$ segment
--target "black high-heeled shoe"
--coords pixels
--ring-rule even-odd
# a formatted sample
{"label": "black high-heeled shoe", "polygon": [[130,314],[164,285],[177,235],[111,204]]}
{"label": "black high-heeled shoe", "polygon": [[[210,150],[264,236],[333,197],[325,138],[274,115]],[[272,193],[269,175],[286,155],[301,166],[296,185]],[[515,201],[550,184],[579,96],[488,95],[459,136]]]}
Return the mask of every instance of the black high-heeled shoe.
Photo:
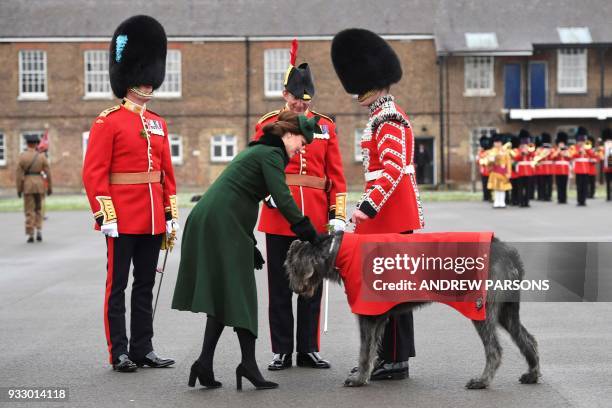
{"label": "black high-heeled shoe", "polygon": [[236,368],[236,382],[237,390],[242,390],[242,377],[246,378],[255,386],[257,390],[265,389],[269,389],[278,388],[278,383],[267,381],[260,375],[258,379],[255,374],[251,373],[246,367],[241,364]]}
{"label": "black high-heeled shoe", "polygon": [[215,380],[212,370],[207,370],[201,366],[198,360],[196,360],[191,367],[188,384],[189,387],[194,387],[195,385],[196,377],[201,385],[207,388],[218,388],[222,386],[221,382]]}

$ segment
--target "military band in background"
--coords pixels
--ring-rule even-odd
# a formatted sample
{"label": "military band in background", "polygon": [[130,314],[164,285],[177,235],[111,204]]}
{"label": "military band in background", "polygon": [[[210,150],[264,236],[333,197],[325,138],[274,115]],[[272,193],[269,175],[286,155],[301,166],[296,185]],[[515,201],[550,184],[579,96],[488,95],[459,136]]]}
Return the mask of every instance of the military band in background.
{"label": "military band in background", "polygon": [[483,201],[493,201],[493,208],[504,208],[508,205],[523,207],[529,207],[532,199],[549,202],[553,200],[553,184],[555,187],[558,204],[566,204],[569,180],[573,178],[576,186],[578,206],[586,206],[588,199],[595,198],[596,180],[599,168],[605,179],[607,201],[611,201],[612,173],[612,129],[603,129],[601,138],[597,141],[584,126],[579,126],[571,139],[565,131],[559,131],[553,141],[551,135],[545,132],[534,137],[526,129],[521,129],[518,135],[507,133],[480,136],[480,147],[477,157],[482,182]]}

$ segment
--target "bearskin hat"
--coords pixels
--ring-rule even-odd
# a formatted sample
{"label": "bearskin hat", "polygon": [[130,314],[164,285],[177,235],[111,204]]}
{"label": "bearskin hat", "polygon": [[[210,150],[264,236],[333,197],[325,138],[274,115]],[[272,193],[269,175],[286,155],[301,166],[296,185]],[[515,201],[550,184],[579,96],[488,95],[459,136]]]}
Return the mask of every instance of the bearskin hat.
{"label": "bearskin hat", "polygon": [[491,137],[484,135],[480,137],[479,142],[481,148],[486,150],[491,148],[492,144],[492,142]]}
{"label": "bearskin hat", "polygon": [[563,143],[567,145],[568,143],[568,136],[566,132],[561,131],[557,133],[557,134],[555,142],[556,144]]}
{"label": "bearskin hat", "polygon": [[315,88],[311,72],[308,63],[303,63],[296,67],[297,52],[298,46],[297,40],[293,39],[292,46],[290,53],[290,65],[286,73],[284,83],[285,89],[297,98],[305,100],[311,100],[315,93]]}
{"label": "bearskin hat", "polygon": [[109,56],[109,71],[111,86],[114,94],[119,98],[123,98],[131,86],[150,85],[155,89],[159,88],[164,81],[167,49],[167,40],[164,28],[158,21],[149,16],[138,15],[129,18],[120,24],[115,31],[111,42]]}
{"label": "bearskin hat", "polygon": [[347,93],[361,95],[373,90],[383,89],[399,81],[402,77],[402,68],[398,57],[392,48],[383,38],[368,30],[352,28],[341,31],[334,36],[331,47],[331,56],[335,71]]}
{"label": "bearskin hat", "polygon": [[580,125],[577,129],[576,134],[576,141],[586,141],[588,133],[587,129],[585,127],[581,126]]}
{"label": "bearskin hat", "polygon": [[550,144],[552,140],[551,136],[549,133],[545,132],[544,131],[541,135],[541,139],[543,144]]}
{"label": "bearskin hat", "polygon": [[608,128],[607,128],[602,131],[602,141],[605,142],[605,141],[612,140],[612,129]]}
{"label": "bearskin hat", "polygon": [[529,132],[525,129],[521,129],[519,132],[518,137],[520,145],[521,144],[527,144],[532,142],[532,138]]}
{"label": "bearskin hat", "polygon": [[506,139],[506,135],[505,134],[501,134],[495,133],[492,137],[492,142],[501,142],[503,143],[507,141]]}

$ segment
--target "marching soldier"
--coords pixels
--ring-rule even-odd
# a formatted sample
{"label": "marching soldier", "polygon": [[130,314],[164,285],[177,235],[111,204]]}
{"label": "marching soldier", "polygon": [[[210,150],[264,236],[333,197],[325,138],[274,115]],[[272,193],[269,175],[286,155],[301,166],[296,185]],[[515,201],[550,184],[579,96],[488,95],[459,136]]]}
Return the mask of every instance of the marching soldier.
{"label": "marching soldier", "polygon": [[43,209],[43,203],[45,194],[51,195],[52,191],[50,170],[48,161],[45,155],[40,153],[37,148],[39,141],[38,135],[26,135],[27,150],[20,154],[16,171],[16,183],[18,196],[24,198],[25,225],[25,230],[27,237],[27,243],[33,243],[35,231],[36,233],[36,241],[42,241]]}
{"label": "marching soldier", "polygon": [[589,172],[590,162],[595,156],[591,149],[587,149],[585,142],[587,139],[587,130],[583,127],[579,127],[576,136],[576,145],[575,145],[571,155],[576,182],[577,196],[578,206],[586,206],[586,200],[588,196]]}
{"label": "marching soldier", "polygon": [[601,160],[603,160],[603,171],[605,175],[606,185],[606,200],[611,201],[612,199],[611,195],[612,189],[612,129],[606,128],[603,132],[602,136],[603,148],[601,152],[602,155]]}
{"label": "marching soldier", "polygon": [[508,135],[497,134],[493,136],[493,146],[490,155],[492,159],[490,162],[490,174],[488,184],[488,188],[493,191],[494,200],[493,204],[493,208],[505,208],[506,204],[505,200],[506,192],[513,189],[510,179],[512,174],[512,158],[513,151],[502,144],[504,140],[510,139],[514,139],[514,136]]}
{"label": "marching soldier", "polygon": [[529,207],[529,178],[533,176],[534,172],[533,159],[533,153],[530,149],[531,141],[531,137],[527,131],[521,129],[521,136],[518,149],[515,149],[513,158],[516,163],[516,170],[517,176],[515,184],[513,184],[513,190],[515,186],[518,190],[518,199],[520,207]]}
{"label": "marching soldier", "polygon": [[[119,25],[113,36],[110,48],[110,78],[113,94],[122,99],[121,104],[105,110],[97,117],[91,128],[88,148],[83,167],[83,181],[96,223],[94,227],[105,235],[107,246],[107,274],[104,310],[104,323],[110,360],[114,370],[131,373],[141,366],[164,367],[174,364],[174,360],[158,357],[153,350],[152,302],[158,256],[164,237],[177,229],[178,216],[174,175],[171,160],[166,122],[158,115],[147,108],[146,104],[164,80],[167,43],[165,32],[161,24],[151,17],[140,15],[131,17]],[[131,300],[131,326],[129,343],[126,335],[124,291],[128,282],[130,266],[134,264]]]}
{"label": "marching soldier", "polygon": [[[595,198],[596,184],[597,169],[597,165],[599,161],[599,156],[596,154],[592,154],[589,161],[588,176],[588,191],[587,198],[591,199]],[[594,153],[596,152],[595,141],[594,137],[588,134],[587,138],[589,147],[585,147],[590,150]]]}
{"label": "marching soldier", "polygon": [[557,194],[557,200],[559,204],[567,204],[567,192],[568,178],[570,170],[570,159],[569,150],[567,145],[568,141],[568,135],[564,132],[558,132],[555,142],[556,146],[552,154],[552,158],[554,163],[554,171]]}
{"label": "marching soldier", "polygon": [[[414,138],[409,118],[396,103],[394,97],[389,93],[391,85],[399,82],[402,76],[401,64],[396,54],[386,41],[373,32],[362,29],[348,29],[336,34],[332,42],[332,61],[336,72],[347,94],[357,94],[358,103],[369,110],[370,116],[361,140],[365,178],[365,190],[351,219],[357,226],[355,232],[362,234],[389,233],[410,233],[424,227],[424,216],[416,181],[413,163],[414,153]],[[408,378],[409,374],[408,360],[415,355],[413,318],[412,313],[390,318],[385,328],[377,362],[371,375],[372,380]]]}
{"label": "marching soldier", "polygon": [[491,193],[487,186],[488,183],[489,173],[488,159],[487,158],[489,151],[492,146],[491,137],[484,135],[480,139],[480,148],[478,154],[479,171],[481,175],[481,179],[483,195],[483,201],[487,202],[491,201]]}
{"label": "marching soldier", "polygon": [[[513,158],[515,157],[520,145],[520,137],[530,136],[526,130],[522,129],[520,132],[519,136],[511,134],[506,134],[502,141],[504,147],[510,145],[512,150],[507,149],[509,164],[511,169],[509,178],[509,182],[511,186],[511,189],[506,190],[505,197],[505,204],[509,204],[512,206],[520,206],[518,162]],[[530,175],[527,179],[534,179]]]}
{"label": "marching soldier", "polygon": [[[273,111],[263,116],[256,125],[254,140],[261,138],[265,126],[276,121],[281,112],[289,110],[310,118],[318,116],[321,133],[315,133],[313,142],[304,148],[302,152],[292,157],[285,170],[286,180],[294,199],[304,215],[308,216],[319,234],[326,232],[328,223],[336,230],[344,230],[346,222],[346,186],[334,120],[310,109],[315,89],[309,65],[305,62],[296,67],[297,41],[293,40],[290,63],[285,78],[283,97],[287,103],[282,109]],[[262,209],[258,230],[266,233],[269,295],[269,319],[273,357],[268,366],[268,370],[282,370],[292,366],[292,354],[294,350],[294,318],[292,308],[292,292],[283,266],[290,244],[297,239],[272,199],[268,196]],[[296,364],[303,367],[329,368],[330,364],[319,355],[320,346],[319,327],[322,286],[312,298],[298,296],[297,302],[296,337],[295,351],[297,351]]]}
{"label": "marching soldier", "polygon": [[540,174],[541,174],[542,191],[543,195],[543,201],[552,201],[552,195],[553,164],[552,157],[552,139],[549,133],[544,132],[541,136],[542,146],[536,150],[535,158],[537,167],[541,168]]}

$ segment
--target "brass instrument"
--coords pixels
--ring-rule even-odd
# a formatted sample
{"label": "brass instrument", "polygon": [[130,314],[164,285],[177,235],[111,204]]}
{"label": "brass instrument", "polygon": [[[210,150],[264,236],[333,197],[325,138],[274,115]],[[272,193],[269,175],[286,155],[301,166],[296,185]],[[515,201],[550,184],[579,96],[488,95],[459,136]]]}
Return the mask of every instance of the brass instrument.
{"label": "brass instrument", "polygon": [[547,157],[550,153],[550,148],[543,148],[539,153],[538,152],[532,161],[534,167],[536,165],[540,162],[538,161],[540,161]]}

